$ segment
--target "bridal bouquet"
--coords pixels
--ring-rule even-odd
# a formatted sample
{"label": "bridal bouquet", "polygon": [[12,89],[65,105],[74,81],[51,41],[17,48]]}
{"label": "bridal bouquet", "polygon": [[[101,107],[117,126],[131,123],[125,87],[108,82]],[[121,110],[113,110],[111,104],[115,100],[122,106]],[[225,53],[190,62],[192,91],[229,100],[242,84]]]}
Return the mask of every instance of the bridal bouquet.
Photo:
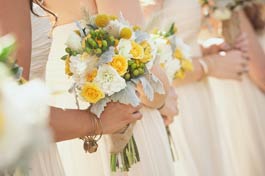
{"label": "bridal bouquet", "polygon": [[185,77],[185,73],[193,70],[193,67],[191,57],[191,51],[189,46],[183,42],[183,40],[176,35],[176,29],[174,24],[172,24],[170,28],[167,32],[163,32],[159,31],[155,32],[152,36],[154,42],[156,47],[157,47],[157,56],[159,60],[159,62],[161,66],[165,71],[168,77],[171,82],[176,79],[182,79]]}
{"label": "bridal bouquet", "polygon": [[48,129],[48,117],[49,109],[47,105],[48,103],[48,93],[44,85],[38,81],[32,81],[20,86],[17,76],[21,73],[18,66],[12,62],[11,55],[15,47],[15,41],[11,34],[0,38],[0,162],[0,175],[12,175],[19,172],[22,175],[27,175],[28,167],[27,169],[27,164],[36,151],[46,145],[50,140],[50,132]]}
{"label": "bridal bouquet", "polygon": [[[136,85],[141,83],[147,97],[153,101],[155,91],[163,95],[164,91],[162,83],[150,72],[156,55],[150,35],[131,25],[121,16],[119,18],[103,14],[99,14],[89,18],[85,24],[77,23],[77,30],[72,32],[67,41],[66,55],[61,58],[65,61],[65,72],[67,76],[71,77],[74,83],[70,91],[76,93],[77,102],[82,101],[90,104],[90,111],[99,117],[104,110],[104,107],[110,102],[119,102],[125,104],[129,104],[133,106],[137,106],[141,103],[136,91]],[[111,144],[111,170],[116,172],[116,167],[127,172],[131,165],[139,161],[139,156],[135,142],[132,136],[132,128],[129,128],[125,133],[118,136],[112,135],[109,143]],[[119,139],[126,142],[117,142]]]}

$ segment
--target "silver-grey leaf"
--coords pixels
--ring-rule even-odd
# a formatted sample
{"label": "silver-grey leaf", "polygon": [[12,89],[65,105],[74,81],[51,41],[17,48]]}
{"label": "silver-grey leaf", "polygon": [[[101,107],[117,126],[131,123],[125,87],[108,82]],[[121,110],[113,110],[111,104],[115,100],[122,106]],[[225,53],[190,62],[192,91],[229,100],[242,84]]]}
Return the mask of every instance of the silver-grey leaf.
{"label": "silver-grey leaf", "polygon": [[129,82],[128,81],[126,88],[121,91],[117,93],[116,93],[109,98],[114,102],[120,102],[120,103],[129,105],[129,104],[135,107],[139,105],[140,104],[140,100],[136,93],[136,89],[134,84]]}
{"label": "silver-grey leaf", "polygon": [[147,75],[139,78],[142,85],[145,96],[151,101],[153,101],[154,97],[154,90],[150,82],[148,77],[151,75]]}
{"label": "silver-grey leaf", "polygon": [[98,117],[100,117],[100,116],[109,102],[112,101],[108,98],[105,98],[101,100],[95,104],[92,105],[90,111],[93,113]]}
{"label": "silver-grey leaf", "polygon": [[155,92],[159,94],[165,94],[165,92],[163,84],[154,74],[151,74],[150,79],[151,80],[149,80],[152,87],[154,91]]}

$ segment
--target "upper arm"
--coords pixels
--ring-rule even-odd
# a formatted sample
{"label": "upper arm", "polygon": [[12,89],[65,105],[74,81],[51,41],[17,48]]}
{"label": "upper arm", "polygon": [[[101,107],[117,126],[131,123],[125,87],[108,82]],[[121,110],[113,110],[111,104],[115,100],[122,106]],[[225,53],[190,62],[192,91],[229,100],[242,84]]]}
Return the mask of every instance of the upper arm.
{"label": "upper arm", "polygon": [[95,0],[88,0],[89,5],[88,6],[88,10],[90,15],[93,15],[98,13],[97,5]]}
{"label": "upper arm", "polygon": [[240,12],[240,14],[241,30],[247,34],[249,45],[249,50],[248,54],[250,58],[249,65],[249,74],[251,78],[257,86],[258,86],[265,91],[265,54],[263,49],[258,40],[255,32],[252,26],[246,16],[243,12]]}
{"label": "upper arm", "polygon": [[29,77],[30,66],[31,58],[31,28],[30,9],[30,5],[29,0],[3,0],[1,1],[0,12],[0,24],[1,30],[3,34],[11,33],[12,34],[16,37],[17,41],[17,52],[16,56],[18,64],[23,67],[24,71],[23,70],[23,75],[27,80]]}

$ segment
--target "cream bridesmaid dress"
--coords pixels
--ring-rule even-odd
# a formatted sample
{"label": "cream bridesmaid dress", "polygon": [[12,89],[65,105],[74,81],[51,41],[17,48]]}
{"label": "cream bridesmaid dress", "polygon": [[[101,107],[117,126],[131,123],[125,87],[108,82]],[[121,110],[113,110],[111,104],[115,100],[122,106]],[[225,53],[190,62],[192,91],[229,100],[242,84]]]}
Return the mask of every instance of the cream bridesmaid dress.
{"label": "cream bridesmaid dress", "polygon": [[217,106],[216,106],[218,118],[217,116],[223,147],[223,159],[226,164],[224,168],[226,175],[245,176],[261,176],[265,175],[265,170],[264,166],[265,158],[265,133],[264,129],[265,99],[265,95],[251,80],[247,75],[243,75],[241,83],[240,81],[218,80],[213,78],[209,81],[211,88],[213,97]]}
{"label": "cream bridesmaid dress", "polygon": [[[175,175],[206,176],[224,176],[222,170],[223,167],[221,155],[221,151],[218,129],[218,125],[216,121],[216,116],[215,105],[213,102],[209,86],[207,80],[202,80],[204,81],[196,82],[175,88],[179,97],[179,103],[180,115],[176,118],[174,122],[170,127],[171,131],[178,155],[178,159],[175,163],[175,167],[176,171],[181,173]],[[185,42],[191,46],[193,57],[201,57],[201,51],[197,41],[198,34],[200,30],[201,15],[200,6],[197,0],[165,0],[163,6],[162,10],[149,19],[149,23],[148,28],[157,27],[157,24],[164,29],[167,29],[174,21],[178,29],[178,34]]]}
{"label": "cream bridesmaid dress", "polygon": [[[31,16],[32,26],[32,57],[30,75],[30,79],[39,78],[44,79],[45,71],[45,65],[46,65],[51,44],[51,40],[48,36],[51,29],[51,26],[48,18],[44,17],[38,17],[32,14]],[[51,144],[47,150],[37,153],[34,157],[31,163],[29,173],[32,176],[65,176],[63,169],[57,149],[56,144]],[[45,12],[38,6],[34,4],[34,12],[41,16],[45,16]]]}
{"label": "cream bridesmaid dress", "polygon": [[[147,176],[160,176],[164,175],[169,176],[174,176],[174,169],[170,151],[170,147],[168,144],[166,132],[162,118],[157,110],[148,108],[144,108],[140,111],[143,113],[143,119],[135,124],[134,135],[139,150],[141,161],[132,167],[129,173],[118,173],[115,175]],[[98,152],[94,154],[85,154],[82,148],[83,143],[79,140],[72,140],[58,144],[59,151],[65,171],[67,176],[81,176],[89,174],[95,176],[100,175],[105,176],[114,175],[110,170],[109,157],[109,153],[107,150],[106,144],[104,138],[100,142]],[[53,40],[47,68],[47,81],[50,88],[51,86],[53,91],[58,92],[58,95],[53,97],[53,105],[58,107],[67,108],[76,108],[73,96],[68,94],[67,91],[72,83],[64,74],[64,63],[59,58],[64,55],[65,42],[69,33],[76,28],[74,23],[56,27],[53,32]],[[108,1],[104,3],[101,1],[105,6]]]}

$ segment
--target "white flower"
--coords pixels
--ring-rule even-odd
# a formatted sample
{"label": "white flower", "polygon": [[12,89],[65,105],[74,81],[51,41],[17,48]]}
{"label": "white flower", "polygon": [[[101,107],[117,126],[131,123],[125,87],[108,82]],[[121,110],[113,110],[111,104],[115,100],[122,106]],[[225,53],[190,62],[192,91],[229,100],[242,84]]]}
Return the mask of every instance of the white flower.
{"label": "white flower", "polygon": [[69,35],[67,40],[65,44],[66,46],[75,51],[79,51],[82,50],[82,39],[77,33],[73,32],[71,32],[70,35]]}
{"label": "white flower", "polygon": [[218,20],[222,20],[222,21],[230,19],[232,14],[230,10],[226,8],[218,8],[220,9],[216,9],[213,14],[213,17]]}
{"label": "white flower", "polygon": [[109,96],[113,95],[115,93],[120,91],[126,87],[126,83],[124,79],[121,77],[120,76],[114,68],[106,64],[99,67],[97,76],[96,77],[94,81],[101,89],[106,94]]}
{"label": "white flower", "polygon": [[165,70],[170,82],[171,82],[175,79],[175,75],[177,72],[178,71],[179,71],[181,67],[180,62],[178,59],[173,59],[169,61],[165,64]]}
{"label": "white flower", "polygon": [[167,40],[164,39],[160,37],[156,38],[154,38],[154,43],[155,45],[157,50],[157,54],[159,58],[159,63],[165,63],[172,59],[172,49],[170,45],[168,44]]}
{"label": "white flower", "polygon": [[174,50],[178,49],[180,50],[182,54],[185,59],[191,59],[191,49],[187,44],[186,45],[182,39],[175,36],[174,35],[173,40],[171,40],[172,45],[174,49]]}
{"label": "white flower", "polygon": [[118,36],[119,38],[119,34],[121,27],[122,29],[122,24],[117,20],[111,20],[109,23],[104,29],[105,30],[111,35],[112,35],[117,38]]}
{"label": "white flower", "polygon": [[50,142],[50,132],[48,129],[48,116],[49,112],[48,103],[48,93],[43,83],[39,81],[32,81],[24,85],[20,86],[15,82],[9,80],[2,84],[0,92],[1,96],[0,105],[0,111],[4,120],[2,133],[0,136],[0,169],[4,169],[4,168],[14,164],[26,153],[31,155],[33,155],[36,150],[46,145]]}
{"label": "white flower", "polygon": [[85,81],[85,76],[86,78],[87,72],[90,70],[92,70],[97,67],[96,66],[98,59],[99,58],[95,56],[91,56],[87,54],[82,54],[84,55],[71,56],[70,61],[70,69],[73,74],[73,76],[72,76],[75,81],[81,83]]}
{"label": "white flower", "polygon": [[132,57],[131,53],[130,52],[132,48],[131,41],[126,39],[121,39],[119,42],[118,46],[117,47],[119,54],[120,55],[121,55],[127,58],[128,59]]}

